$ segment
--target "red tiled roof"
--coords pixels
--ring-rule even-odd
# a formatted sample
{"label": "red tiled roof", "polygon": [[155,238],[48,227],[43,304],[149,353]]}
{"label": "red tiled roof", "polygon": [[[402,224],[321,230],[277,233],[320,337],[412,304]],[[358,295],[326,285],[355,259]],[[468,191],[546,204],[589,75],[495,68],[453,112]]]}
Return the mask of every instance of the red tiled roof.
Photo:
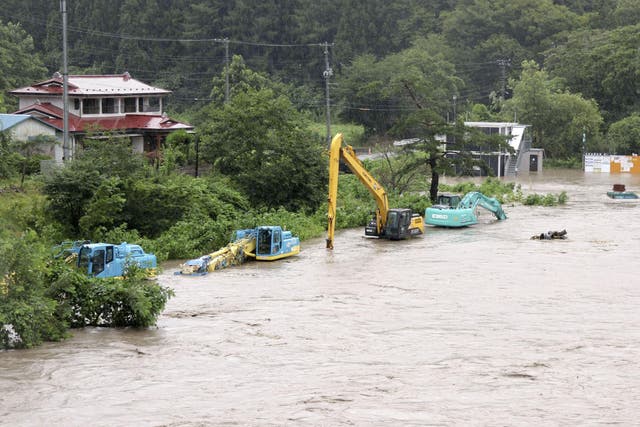
{"label": "red tiled roof", "polygon": [[[68,76],[68,94],[71,96],[111,96],[158,95],[158,96],[170,94],[171,91],[151,86],[132,78],[128,73],[118,75],[72,75]],[[18,95],[25,95],[58,96],[63,94],[63,76],[56,74],[51,79],[28,86],[10,91],[11,94]]]}
{"label": "red tiled roof", "polygon": [[[82,118],[69,113],[69,132],[84,132],[92,130],[101,131],[142,131],[146,130],[153,131],[170,131],[182,129],[187,130],[193,129],[193,126],[173,120],[167,117],[159,115],[133,114],[128,114],[121,116],[86,118]],[[15,114],[29,114],[34,116],[53,127],[59,130],[63,130],[63,110],[49,103],[43,103],[32,105],[15,112]]]}

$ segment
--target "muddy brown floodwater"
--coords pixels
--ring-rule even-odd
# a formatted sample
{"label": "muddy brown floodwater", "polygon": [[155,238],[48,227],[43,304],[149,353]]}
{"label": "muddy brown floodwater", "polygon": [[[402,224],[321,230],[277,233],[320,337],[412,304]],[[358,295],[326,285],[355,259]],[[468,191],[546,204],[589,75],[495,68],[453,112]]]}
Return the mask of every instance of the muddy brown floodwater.
{"label": "muddy brown floodwater", "polygon": [[[89,328],[75,331],[73,338],[31,350],[0,352],[0,424],[15,426],[130,426],[281,425],[306,426],[541,425],[638,425],[640,417],[640,203],[607,199],[606,194],[615,182],[640,191],[640,176],[547,171],[539,176],[518,177],[524,193],[568,192],[569,202],[560,207],[503,206],[509,219],[497,223],[488,212],[480,211],[481,224],[457,230],[428,228],[424,237],[398,242],[364,239],[362,228],[337,232],[334,251],[326,251],[323,237],[304,242],[300,256],[274,263],[251,263],[199,277],[173,276],[177,264],[167,264],[159,280],[176,291],[154,329],[142,330]],[[530,237],[543,231],[567,229],[569,238],[564,241],[533,241]]]}

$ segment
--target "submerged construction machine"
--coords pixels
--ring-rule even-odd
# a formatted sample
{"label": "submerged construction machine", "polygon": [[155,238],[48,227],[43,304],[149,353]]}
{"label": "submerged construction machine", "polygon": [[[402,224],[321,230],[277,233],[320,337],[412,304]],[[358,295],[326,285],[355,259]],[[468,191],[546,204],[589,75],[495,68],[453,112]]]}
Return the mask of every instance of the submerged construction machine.
{"label": "submerged construction machine", "polygon": [[481,206],[494,214],[498,220],[504,220],[507,218],[500,203],[497,199],[486,196],[479,192],[470,192],[461,198],[457,195],[444,193],[438,196],[437,204],[430,207],[425,210],[425,224],[444,227],[464,227],[478,223],[478,218],[476,212],[476,207]]}
{"label": "submerged construction machine", "polygon": [[73,263],[82,272],[89,276],[97,278],[122,277],[130,266],[135,266],[144,270],[151,276],[155,274],[157,266],[157,260],[154,254],[145,253],[141,246],[124,242],[118,245],[109,243],[93,243],[89,241],[61,242],[61,244],[53,247],[54,257],[62,257],[69,263]]}
{"label": "submerged construction machine", "polygon": [[297,255],[300,251],[300,238],[292,235],[291,231],[284,230],[279,226],[260,226],[252,229],[236,230],[229,244],[215,252],[187,261],[181,265],[179,271],[175,274],[196,275],[201,275],[234,265],[239,265],[250,259],[255,259],[259,261],[270,261]]}
{"label": "submerged construction machine", "polygon": [[422,234],[424,230],[423,218],[408,208],[389,208],[387,194],[383,188],[364,167],[351,146],[342,146],[343,136],[339,132],[332,140],[329,153],[329,178],[328,201],[328,232],[326,244],[326,248],[333,249],[337,202],[338,183],[340,160],[354,173],[375,199],[377,208],[373,217],[365,229],[365,235],[370,236],[398,240],[414,235]]}

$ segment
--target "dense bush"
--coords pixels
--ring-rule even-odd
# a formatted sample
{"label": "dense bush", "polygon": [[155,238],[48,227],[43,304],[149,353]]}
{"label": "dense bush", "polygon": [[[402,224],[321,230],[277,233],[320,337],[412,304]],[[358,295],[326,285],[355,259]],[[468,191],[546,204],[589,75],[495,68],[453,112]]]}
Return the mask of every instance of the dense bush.
{"label": "dense bush", "polygon": [[143,272],[132,266],[122,279],[92,279],[82,274],[60,260],[52,260],[48,249],[34,232],[29,232],[18,238],[9,236],[3,231],[0,236],[0,348],[30,348],[44,341],[55,341],[67,337],[69,327],[98,326],[122,326],[145,327],[153,325],[172,294],[171,290],[145,278]]}
{"label": "dense bush", "polygon": [[462,182],[452,185],[446,185],[444,184],[440,186],[442,191],[447,191],[463,195],[469,192],[477,191],[489,197],[494,197],[502,203],[513,201],[519,201],[521,196],[521,190],[519,185],[517,185],[513,182],[504,182],[497,178],[492,177],[488,177],[481,183],[479,185],[469,181]]}
{"label": "dense bush", "polygon": [[583,165],[582,164],[582,158],[574,156],[575,157],[571,157],[564,159],[560,159],[546,158],[544,162],[544,168],[552,168],[575,169],[582,169]]}
{"label": "dense bush", "polygon": [[0,346],[4,348],[28,348],[39,344],[44,341],[61,339],[65,337],[67,328],[64,320],[58,316],[56,300],[49,295],[46,280],[46,251],[34,233],[28,233],[20,238],[0,239]]}
{"label": "dense bush", "polygon": [[127,326],[143,328],[154,325],[158,316],[164,308],[168,299],[174,294],[171,290],[145,278],[144,273],[131,265],[123,278],[91,279],[75,271],[64,266],[59,265],[51,277],[51,283],[50,294],[58,303],[57,315],[73,328],[88,326],[99,326],[122,327]]}
{"label": "dense bush", "polygon": [[541,194],[531,194],[526,196],[523,201],[523,205],[532,205],[553,206],[565,204],[568,198],[568,197],[564,191],[557,195],[551,194],[539,195]]}

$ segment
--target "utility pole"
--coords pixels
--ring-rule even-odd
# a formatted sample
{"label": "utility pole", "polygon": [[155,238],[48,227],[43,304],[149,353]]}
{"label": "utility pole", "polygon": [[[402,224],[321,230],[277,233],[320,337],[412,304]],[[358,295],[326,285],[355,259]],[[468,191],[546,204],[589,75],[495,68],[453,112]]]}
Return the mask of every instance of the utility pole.
{"label": "utility pole", "polygon": [[510,64],[510,60],[508,59],[499,59],[496,63],[500,66],[501,72],[501,101],[504,101],[506,96],[506,67],[511,65]]}
{"label": "utility pole", "polygon": [[453,98],[453,121],[455,124],[456,118],[456,107],[457,97],[454,93]]}
{"label": "utility pole", "polygon": [[68,74],[67,51],[67,17],[66,0],[61,0],[61,7],[63,34],[63,162],[70,161],[69,133],[68,88]]}
{"label": "utility pole", "polygon": [[196,132],[195,137],[195,156],[196,154],[195,163],[195,178],[198,178],[199,174],[199,136]]}
{"label": "utility pole", "polygon": [[326,131],[327,147],[330,147],[331,141],[331,134],[330,111],[330,104],[329,85],[329,81],[333,74],[333,72],[329,64],[329,45],[327,41],[324,44],[325,68],[323,75],[325,82],[325,89],[326,111]]}
{"label": "utility pole", "polygon": [[225,45],[225,104],[229,102],[230,91],[229,84],[229,74],[230,70],[229,69],[230,65],[229,60],[229,39],[225,37],[224,41]]}
{"label": "utility pole", "polygon": [[582,140],[582,167],[583,171],[585,170],[586,160],[586,127],[583,127]]}

